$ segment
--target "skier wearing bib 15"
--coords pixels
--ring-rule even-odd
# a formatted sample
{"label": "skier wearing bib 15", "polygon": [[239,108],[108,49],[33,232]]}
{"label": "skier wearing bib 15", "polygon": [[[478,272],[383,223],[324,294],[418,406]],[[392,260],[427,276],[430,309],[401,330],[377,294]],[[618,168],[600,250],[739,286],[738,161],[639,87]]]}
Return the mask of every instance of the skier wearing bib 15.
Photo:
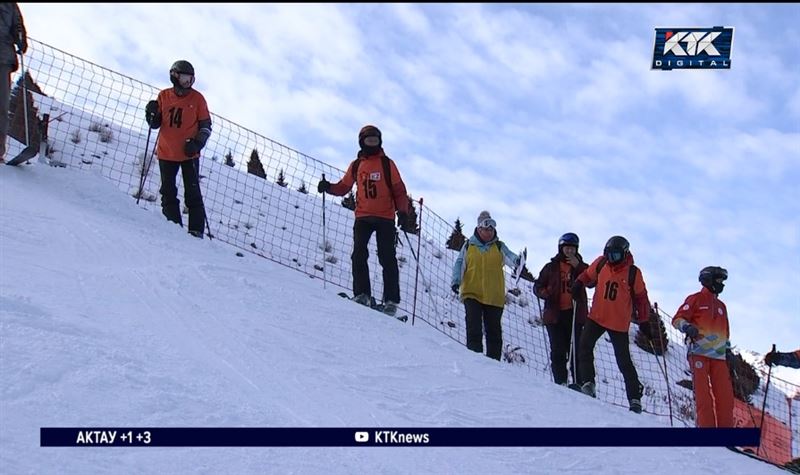
{"label": "skier wearing bib 15", "polygon": [[409,201],[405,185],[393,160],[386,155],[382,147],[382,132],[374,125],[366,125],[359,131],[358,140],[360,149],[355,160],[351,163],[342,179],[334,184],[322,178],[318,185],[318,192],[341,196],[347,194],[357,184],[355,219],[353,230],[352,272],[354,301],[369,306],[372,299],[368,262],[368,243],[373,232],[376,233],[378,259],[383,271],[383,312],[394,317],[400,300],[399,275],[395,245],[396,232],[395,223],[395,212],[399,227],[406,229]]}
{"label": "skier wearing bib 15", "polygon": [[587,298],[585,288],[576,296],[572,295],[571,288],[575,280],[588,266],[579,253],[579,237],[574,233],[570,232],[562,235],[558,242],[558,253],[541,270],[534,286],[536,296],[545,300],[543,318],[549,339],[551,368],[555,384],[567,386],[568,380],[568,365],[571,370],[574,385],[572,389],[580,389],[577,385],[578,376],[577,363],[575,356],[587,315]]}

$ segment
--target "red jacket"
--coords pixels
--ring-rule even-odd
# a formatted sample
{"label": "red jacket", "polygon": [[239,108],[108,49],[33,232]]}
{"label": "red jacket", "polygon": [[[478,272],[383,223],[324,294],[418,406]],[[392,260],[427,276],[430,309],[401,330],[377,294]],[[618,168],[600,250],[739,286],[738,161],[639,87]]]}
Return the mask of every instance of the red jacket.
{"label": "red jacket", "polygon": [[195,137],[199,129],[200,122],[210,120],[210,114],[205,100],[202,94],[192,88],[186,96],[178,96],[175,92],[173,87],[161,91],[157,98],[162,119],[157,146],[157,157],[161,160],[180,162],[200,156],[187,157],[184,151],[184,147],[186,139]]}
{"label": "red jacket", "polygon": [[699,332],[697,339],[688,346],[688,353],[722,360],[726,359],[726,350],[730,347],[729,338],[729,326],[727,310],[725,304],[711,291],[704,287],[701,291],[687,297],[672,319],[672,325],[683,332],[689,324],[695,326]]}
{"label": "red jacket", "polygon": [[[352,188],[353,184],[357,182],[356,205],[355,214],[356,218],[372,216],[395,220],[395,211],[408,213],[408,198],[405,185],[393,160],[388,158],[392,183],[390,188],[386,180],[383,162],[384,153],[381,149],[379,153],[369,156],[362,156],[351,163],[342,179],[336,183],[332,183],[328,191],[331,195],[342,196],[348,193]],[[352,174],[356,165],[358,167],[355,181]]]}
{"label": "red jacket", "polygon": [[621,263],[613,264],[605,262],[598,276],[597,265],[605,258],[600,256],[576,279],[588,287],[596,285],[589,317],[601,326],[609,330],[621,332],[627,332],[631,323],[634,307],[638,314],[638,323],[648,321],[650,310],[650,304],[645,283],[640,269],[636,268],[635,281],[632,296],[628,281],[629,267],[634,264],[632,253],[627,256]]}
{"label": "red jacket", "polygon": [[[534,293],[540,298],[545,299],[543,318],[544,324],[552,324],[557,323],[561,308],[560,302],[565,293],[571,298],[571,284],[573,277],[578,275],[588,267],[578,253],[580,263],[577,268],[571,271],[571,276],[568,270],[569,266],[564,267],[564,258],[560,253],[554,257],[542,268],[538,277],[535,282]],[[585,288],[576,301],[576,323],[581,325],[585,323],[587,313],[587,298]]]}

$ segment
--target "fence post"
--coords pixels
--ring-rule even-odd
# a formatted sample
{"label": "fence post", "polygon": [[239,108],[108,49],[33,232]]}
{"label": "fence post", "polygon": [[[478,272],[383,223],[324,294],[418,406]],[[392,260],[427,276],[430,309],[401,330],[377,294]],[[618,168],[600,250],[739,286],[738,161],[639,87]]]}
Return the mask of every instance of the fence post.
{"label": "fence post", "polygon": [[[666,359],[666,351],[667,351],[661,330],[661,319],[657,302],[654,303],[655,314],[657,318],[659,339],[662,350],[662,356],[664,363],[663,370],[665,382],[667,390],[670,422],[671,428],[673,425],[673,414],[671,392],[668,376],[668,369]],[[658,357],[651,341],[650,343],[653,353],[656,358],[658,365]]]}
{"label": "fence post", "polygon": [[417,252],[416,259],[416,267],[414,288],[414,292],[412,312],[412,326],[414,325],[415,321],[417,298],[418,282],[421,264],[419,259],[420,253],[421,236],[422,228],[423,206],[423,199],[424,198],[420,197],[419,202],[419,228],[417,233],[418,239]]}

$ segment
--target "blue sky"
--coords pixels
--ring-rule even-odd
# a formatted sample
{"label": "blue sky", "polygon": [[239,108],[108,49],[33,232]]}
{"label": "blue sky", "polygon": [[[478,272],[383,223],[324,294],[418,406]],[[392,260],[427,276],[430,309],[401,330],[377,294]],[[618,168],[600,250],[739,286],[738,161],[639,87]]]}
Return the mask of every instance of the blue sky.
{"label": "blue sky", "polygon": [[[354,158],[359,127],[370,122],[383,129],[385,151],[395,159],[410,192],[447,220],[463,219],[469,233],[480,210],[488,209],[498,222],[500,236],[515,250],[528,246],[530,267],[536,271],[555,253],[558,236],[568,231],[579,233],[584,259],[594,259],[612,234],[627,236],[652,298],[672,314],[687,295],[698,290],[697,271],[708,264],[726,267],[731,275],[722,297],[729,306],[733,344],[764,353],[774,341],[783,350],[800,347],[800,192],[800,69],[798,59],[800,9],[799,5],[713,4],[561,5],[402,4],[326,5],[112,4],[21,4],[31,37],[153,85],[168,86],[168,66],[176,59],[190,59],[197,72],[196,87],[205,94],[211,111],[342,169]],[[734,26],[732,69],[725,71],[650,71],[655,27]]]}

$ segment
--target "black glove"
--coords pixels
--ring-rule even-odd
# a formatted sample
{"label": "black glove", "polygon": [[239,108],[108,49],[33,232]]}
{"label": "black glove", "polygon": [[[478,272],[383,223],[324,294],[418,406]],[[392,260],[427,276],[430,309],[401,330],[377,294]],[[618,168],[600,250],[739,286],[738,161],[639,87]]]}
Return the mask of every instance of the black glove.
{"label": "black glove", "polygon": [[690,339],[694,340],[698,337],[699,333],[699,330],[694,325],[688,324],[684,330],[685,335],[689,337]]}
{"label": "black glove", "polygon": [[458,283],[451,285],[451,290],[456,294],[460,293],[459,292],[460,284]]}
{"label": "black glove", "polygon": [[199,153],[202,147],[199,142],[194,138],[189,138],[185,140],[184,148],[184,152],[187,157],[193,157]]}
{"label": "black glove", "polygon": [[398,211],[397,214],[397,223],[400,228],[403,229],[406,227],[408,220],[408,215],[407,213],[402,211]]}
{"label": "black glove", "polygon": [[327,180],[323,179],[318,183],[318,185],[317,189],[319,193],[324,193],[329,191],[331,184]]}
{"label": "black glove", "polygon": [[577,300],[580,296],[581,298],[585,286],[584,285],[581,281],[577,280],[573,283],[573,284],[571,288],[571,292],[573,299]]}
{"label": "black glove", "polygon": [[145,108],[146,118],[147,123],[152,126],[152,125],[157,124],[158,108],[158,103],[156,100],[152,100],[147,103]]}
{"label": "black glove", "polygon": [[771,366],[775,363],[774,362],[776,356],[775,352],[769,351],[771,352],[767,353],[764,357],[764,361],[767,365]]}

